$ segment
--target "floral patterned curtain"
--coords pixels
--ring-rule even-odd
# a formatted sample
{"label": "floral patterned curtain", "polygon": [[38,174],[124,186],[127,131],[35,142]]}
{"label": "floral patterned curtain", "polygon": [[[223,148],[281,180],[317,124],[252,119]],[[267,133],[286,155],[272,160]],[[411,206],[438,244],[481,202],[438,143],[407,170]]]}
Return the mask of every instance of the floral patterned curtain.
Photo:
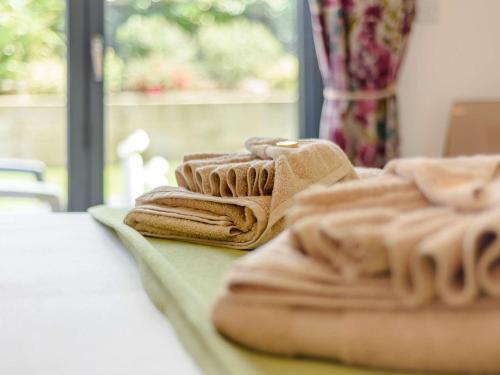
{"label": "floral patterned curtain", "polygon": [[388,159],[398,156],[399,140],[396,89],[398,75],[415,14],[416,0],[310,0],[316,49],[325,86],[325,98],[321,121],[321,137],[333,140],[344,150],[355,164],[374,167],[382,167]]}

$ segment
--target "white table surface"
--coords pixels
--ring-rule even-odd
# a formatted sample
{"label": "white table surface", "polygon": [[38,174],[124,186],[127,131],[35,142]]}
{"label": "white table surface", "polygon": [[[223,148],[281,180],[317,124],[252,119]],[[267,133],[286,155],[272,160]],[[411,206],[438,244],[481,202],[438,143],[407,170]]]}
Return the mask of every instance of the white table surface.
{"label": "white table surface", "polygon": [[45,374],[49,375],[140,374],[148,375],[165,374],[200,374],[199,370],[180,344],[169,322],[152,304],[143,290],[134,259],[109,230],[96,222],[87,214],[66,214],[0,215],[0,374],[11,375]]}

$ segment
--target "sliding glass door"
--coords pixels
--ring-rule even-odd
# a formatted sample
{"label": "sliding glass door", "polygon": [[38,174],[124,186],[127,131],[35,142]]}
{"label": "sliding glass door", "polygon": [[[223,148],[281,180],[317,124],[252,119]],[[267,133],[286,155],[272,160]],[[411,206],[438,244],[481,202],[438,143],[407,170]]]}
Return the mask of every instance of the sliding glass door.
{"label": "sliding glass door", "polygon": [[252,136],[277,136],[295,139],[297,135],[297,95],[298,63],[296,53],[295,0],[289,0],[196,0],[192,1],[108,0],[105,4],[106,36],[107,44],[105,70],[105,112],[106,156],[105,195],[108,204],[130,205],[139,193],[160,184],[175,184],[174,171],[185,153],[216,152],[233,152],[242,149],[244,140]]}
{"label": "sliding glass door", "polygon": [[[238,151],[249,136],[276,136],[295,139],[299,134],[312,136],[320,103],[317,87],[317,70],[304,0],[195,0],[191,1],[143,0],[2,0],[0,8],[0,211],[15,208],[38,209],[39,201],[5,194],[9,190],[26,190],[32,182],[40,188],[50,186],[59,203],[56,208],[49,199],[39,207],[80,211],[104,201],[113,205],[131,205],[135,197],[145,190],[164,183],[175,184],[174,171],[185,153]],[[43,169],[43,176],[28,169]],[[13,163],[22,171],[9,170]],[[300,32],[297,36],[297,15]]]}

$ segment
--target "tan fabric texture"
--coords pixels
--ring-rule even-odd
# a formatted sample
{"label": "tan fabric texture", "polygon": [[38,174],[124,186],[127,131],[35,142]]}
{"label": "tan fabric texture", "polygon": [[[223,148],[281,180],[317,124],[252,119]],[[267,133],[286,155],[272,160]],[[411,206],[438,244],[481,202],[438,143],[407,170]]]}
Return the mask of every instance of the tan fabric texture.
{"label": "tan fabric texture", "polygon": [[179,186],[187,189],[191,191],[215,196],[230,197],[253,196],[271,195],[274,184],[274,160],[264,160],[250,153],[229,154],[215,156],[205,155],[199,158],[186,160],[176,169],[176,178]]}
{"label": "tan fabric texture", "polygon": [[261,350],[290,355],[306,355],[331,358],[349,363],[395,369],[465,372],[500,372],[500,358],[496,349],[500,343],[500,206],[497,199],[500,177],[497,172],[500,158],[487,156],[473,158],[396,160],[388,164],[381,176],[336,185],[328,188],[316,187],[300,193],[287,218],[290,228],[271,242],[236,262],[228,275],[226,288],[214,306],[213,321],[222,333],[243,344]]}
{"label": "tan fabric texture", "polygon": [[176,174],[180,187],[160,187],[138,198],[135,206],[124,219],[126,223],[145,235],[157,237],[175,239],[240,249],[252,249],[274,237],[284,229],[284,214],[291,205],[293,196],[313,184],[328,185],[357,178],[354,169],[342,151],[331,142],[320,140],[300,140],[294,148],[275,146],[282,139],[252,138],[245,143],[248,152],[235,154],[191,155],[186,157],[183,164],[177,169]]}

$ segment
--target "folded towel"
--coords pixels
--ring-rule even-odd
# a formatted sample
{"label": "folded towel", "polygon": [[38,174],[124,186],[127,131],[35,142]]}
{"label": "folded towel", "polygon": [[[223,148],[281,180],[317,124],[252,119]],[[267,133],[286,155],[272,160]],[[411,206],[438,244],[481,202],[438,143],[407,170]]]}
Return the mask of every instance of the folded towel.
{"label": "folded towel", "polygon": [[409,311],[381,311],[351,310],[347,312],[339,309],[305,308],[278,306],[269,303],[241,302],[227,295],[219,299],[212,319],[221,332],[244,345],[266,352],[290,356],[294,355],[330,358],[349,364],[391,369],[427,371],[444,371],[448,373],[494,373],[498,374],[500,367],[498,348],[500,344],[500,318],[498,307],[465,308],[456,311],[443,308],[432,307]]}
{"label": "folded towel", "polygon": [[497,172],[499,157],[398,160],[391,162],[380,176],[327,187],[316,187],[299,194],[287,218],[291,228],[266,245],[236,262],[228,275],[226,288],[213,309],[213,322],[222,333],[248,346],[276,353],[334,358],[349,363],[397,369],[428,370],[463,372],[500,372],[500,359],[495,348],[500,344],[500,239],[500,177]]}
{"label": "folded towel", "polygon": [[138,198],[135,206],[124,219],[126,223],[145,235],[165,238],[176,239],[240,249],[252,249],[274,237],[284,228],[284,213],[290,206],[294,195],[313,184],[330,185],[340,181],[356,179],[357,175],[344,153],[333,143],[322,140],[302,140],[295,142],[285,142],[281,139],[253,138],[244,144],[249,152],[234,154],[198,155],[187,156],[175,173],[180,187],[160,187]]}
{"label": "folded towel", "polygon": [[496,155],[489,156],[481,155],[480,156],[437,159],[416,158],[412,159],[399,159],[389,162],[384,169],[386,173],[393,174],[413,181],[426,197],[434,204],[451,206],[463,210],[477,210],[500,204],[500,156]]}

